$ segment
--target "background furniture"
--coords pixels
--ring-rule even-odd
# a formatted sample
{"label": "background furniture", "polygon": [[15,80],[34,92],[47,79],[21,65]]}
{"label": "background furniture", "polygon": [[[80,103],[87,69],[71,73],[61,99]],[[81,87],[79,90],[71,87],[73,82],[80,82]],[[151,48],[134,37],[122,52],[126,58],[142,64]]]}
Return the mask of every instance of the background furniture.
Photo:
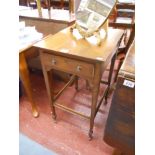
{"label": "background furniture", "polygon": [[36,105],[33,99],[32,92],[32,90],[29,76],[29,72],[28,68],[25,54],[31,52],[29,53],[33,52],[32,45],[34,43],[42,38],[43,38],[43,36],[42,34],[37,32],[33,27],[25,27],[25,23],[23,22],[19,22],[19,68],[20,80],[21,80],[27,94],[30,101],[30,102],[32,109],[32,113],[34,117],[38,117],[39,114],[37,110]]}
{"label": "background furniture", "polygon": [[133,42],[129,50],[128,51],[127,56],[119,72],[116,88],[116,89],[113,96],[112,102],[109,113],[104,133],[104,140],[110,145],[122,151],[122,155],[134,155],[135,153],[135,102],[135,53],[135,42]]}
{"label": "background furniture", "polygon": [[[68,10],[70,9],[70,5],[71,1],[74,1],[72,0],[40,0],[41,4],[42,9],[43,8],[47,8],[46,9],[49,7],[51,7],[55,9],[64,9]],[[37,3],[36,1],[38,0],[19,0],[19,5],[33,7],[31,8],[36,9],[37,7]]]}
{"label": "background furniture", "polygon": [[70,0],[50,0],[50,4],[52,4],[50,6],[54,8],[65,9],[69,10],[69,4]]}
{"label": "background furniture", "polygon": [[126,2],[119,2],[119,0],[116,4],[116,6],[111,15],[110,16],[109,24],[110,26],[118,28],[118,27],[121,28],[130,28],[132,23],[134,22],[135,12],[135,3],[131,2],[132,3]]}
{"label": "background furniture", "polygon": [[30,102],[32,109],[32,113],[34,117],[38,117],[39,114],[37,109],[36,106],[36,105],[33,99],[31,84],[30,83],[29,72],[25,56],[24,52],[27,52],[31,46],[32,45],[28,46],[27,47],[27,48],[20,50],[19,57],[19,70],[20,78],[27,94],[30,101]]}
{"label": "background furniture", "polygon": [[23,6],[27,6],[27,0],[19,0],[19,5]]}
{"label": "background furniture", "polygon": [[[76,40],[70,31],[70,27],[63,30],[52,36],[48,36],[47,38],[35,44],[34,47],[40,50],[40,55],[44,76],[48,95],[52,113],[53,118],[56,119],[55,107],[62,109],[73,114],[77,114],[85,118],[89,118],[90,122],[89,137],[91,140],[92,136],[94,123],[94,119],[99,108],[102,102],[97,103],[100,84],[102,74],[105,70],[107,66],[111,61],[113,57],[116,53],[121,39],[123,34],[122,30],[109,29],[108,32],[107,38],[103,41],[101,46],[97,46],[89,43],[87,40],[83,39]],[[87,116],[72,109],[56,102],[56,100],[65,89],[77,76],[85,79],[89,81],[91,88],[92,95],[91,112],[90,116]],[[58,70],[63,71],[72,75],[70,80],[60,92],[56,95],[53,94],[54,88],[53,89],[52,72],[54,70]],[[102,96],[104,97],[106,89]]]}
{"label": "background furniture", "polygon": [[43,9],[42,12],[42,16],[39,14],[37,9],[24,9],[19,11],[19,20],[21,21],[25,21],[26,26],[35,26],[36,30],[41,33],[45,36],[49,34],[54,34],[59,31],[73,24],[75,20],[75,19],[71,17],[68,10],[53,9],[49,13],[47,9]]}
{"label": "background furniture", "polygon": [[118,73],[123,62],[127,52],[131,44],[134,39],[135,35],[135,4],[133,0],[129,1],[128,1],[121,0],[116,3],[116,6],[113,12],[110,16],[109,21],[109,26],[114,28],[123,29],[125,34],[121,44],[119,48],[119,51],[117,57],[118,62],[119,62],[116,74],[114,81],[116,82],[118,74]]}
{"label": "background furniture", "polygon": [[[45,36],[50,34],[54,34],[63,29],[73,24],[75,20],[75,19],[71,17],[69,12],[68,10],[52,9],[49,13],[47,9],[43,9],[42,12],[42,16],[40,16],[37,9],[33,9],[33,10],[27,7],[26,9],[24,6],[24,8],[20,6],[19,17],[19,21],[25,21],[25,25],[28,26],[35,26],[36,30],[41,33]],[[35,49],[34,49],[30,51],[32,52],[27,52],[25,56],[28,63],[28,66],[31,70],[40,72],[42,70],[38,51]],[[68,75],[63,73],[57,72],[56,73],[56,74],[60,79],[65,81],[68,80]]]}

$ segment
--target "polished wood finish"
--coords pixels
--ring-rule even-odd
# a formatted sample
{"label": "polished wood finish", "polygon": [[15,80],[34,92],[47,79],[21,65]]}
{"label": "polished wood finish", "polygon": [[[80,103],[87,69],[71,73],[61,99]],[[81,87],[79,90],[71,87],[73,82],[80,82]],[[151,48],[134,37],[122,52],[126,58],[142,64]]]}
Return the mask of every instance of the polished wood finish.
{"label": "polished wood finish", "polygon": [[30,81],[28,68],[25,55],[24,52],[28,51],[31,46],[31,45],[25,48],[20,50],[19,57],[19,70],[20,78],[27,94],[30,101],[30,102],[32,109],[32,113],[34,117],[38,117],[39,115],[36,105],[33,99],[32,90]]}
{"label": "polished wood finish", "polygon": [[[19,39],[22,39],[20,40],[19,41],[19,70],[20,78],[25,89],[27,96],[28,94],[28,100],[29,98],[32,109],[32,113],[34,117],[38,117],[39,116],[39,112],[38,111],[35,103],[33,99],[31,84],[30,79],[28,66],[27,61],[26,59],[30,57],[38,55],[37,54],[37,53],[36,49],[31,46],[42,38],[41,37],[37,39],[35,37],[33,38],[34,40],[31,39],[31,41],[25,41],[25,42],[24,44],[24,39],[28,39],[30,36],[25,38],[24,37]],[[33,36],[31,36],[32,38]]]}
{"label": "polished wood finish", "polygon": [[130,1],[126,2],[125,0],[123,1],[125,2],[121,1],[118,0],[117,5],[116,4],[117,9],[130,9],[134,10],[135,8],[135,2],[134,2],[131,0],[131,3]]}
{"label": "polished wood finish", "polygon": [[116,6],[112,13],[111,13],[109,22],[109,26],[117,28],[127,29],[131,29],[135,23],[135,3],[134,5],[133,1],[129,2],[121,1],[122,2],[117,1]]}
{"label": "polished wood finish", "polygon": [[[67,72],[72,74],[76,72],[77,75],[80,76],[84,77],[85,78],[89,78],[90,76],[90,78],[94,76],[94,68],[93,64],[86,63],[82,61],[78,60],[79,61],[75,60],[74,60],[60,56],[52,55],[47,53],[46,55],[46,53],[42,56],[42,60],[43,60],[45,65],[50,68],[54,66],[55,69],[66,72],[67,70]],[[68,67],[69,65],[69,69]]]}
{"label": "polished wood finish", "polygon": [[[53,81],[51,77],[53,70],[57,69],[71,74],[76,76],[85,78],[89,83],[91,88],[92,96],[91,113],[88,117],[90,120],[89,138],[91,139],[92,137],[94,123],[94,119],[97,112],[97,102],[100,85],[101,77],[106,68],[111,61],[113,57],[116,53],[121,39],[123,34],[123,30],[108,29],[108,34],[106,39],[102,42],[101,46],[97,46],[89,43],[86,39],[81,39],[77,40],[70,31],[70,27],[63,30],[52,36],[50,35],[45,39],[33,45],[40,50],[40,55],[44,76],[48,95],[52,112],[53,119],[56,119],[55,107],[58,107],[69,112],[77,114],[79,113],[64,107],[55,102],[54,98],[53,89],[53,84],[52,86]],[[78,114],[82,116],[84,114]]]}
{"label": "polished wood finish", "polygon": [[[128,51],[127,56],[123,64],[119,73],[115,92],[114,93],[107,121],[104,133],[104,140],[110,145],[117,148],[118,149],[125,155],[134,155],[135,153],[135,67],[135,42],[133,42],[129,50]],[[134,85],[132,86],[126,85],[124,84],[125,80],[126,80]]]}

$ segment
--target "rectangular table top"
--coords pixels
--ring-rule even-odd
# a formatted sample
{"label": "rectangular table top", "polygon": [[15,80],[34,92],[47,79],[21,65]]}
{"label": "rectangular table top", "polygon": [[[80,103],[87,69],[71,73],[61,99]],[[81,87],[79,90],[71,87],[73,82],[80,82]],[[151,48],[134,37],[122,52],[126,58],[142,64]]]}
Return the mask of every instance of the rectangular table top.
{"label": "rectangular table top", "polygon": [[119,29],[115,29],[109,28],[107,37],[102,41],[101,46],[99,46],[92,44],[85,39],[76,39],[70,31],[70,28],[66,28],[59,32],[54,35],[49,35],[49,36],[33,45],[33,46],[56,54],[74,58],[75,57],[81,59],[86,59],[90,61],[94,61],[103,62],[107,60],[109,56],[110,59],[111,57],[114,53],[118,43],[123,34],[124,31]]}

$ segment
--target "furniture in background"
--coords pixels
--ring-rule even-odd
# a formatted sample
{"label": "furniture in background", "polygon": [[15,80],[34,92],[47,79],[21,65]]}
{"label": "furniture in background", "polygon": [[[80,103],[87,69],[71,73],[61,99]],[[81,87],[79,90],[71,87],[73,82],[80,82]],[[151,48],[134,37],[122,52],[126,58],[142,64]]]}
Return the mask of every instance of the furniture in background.
{"label": "furniture in background", "polygon": [[50,6],[53,8],[61,9],[65,9],[69,10],[69,4],[70,0],[50,0]]}
{"label": "furniture in background", "polygon": [[109,21],[109,26],[115,28],[119,29],[123,29],[124,31],[124,38],[122,42],[120,48],[119,46],[119,51],[117,57],[117,59],[119,62],[117,70],[115,77],[114,82],[116,82],[118,74],[118,73],[123,62],[127,52],[131,44],[134,39],[135,35],[135,4],[133,0],[126,1],[124,0],[119,0],[117,3],[115,8],[113,12],[110,16]]}
{"label": "furniture in background", "polygon": [[34,117],[38,117],[39,114],[35,103],[33,99],[32,90],[29,76],[29,72],[26,59],[26,53],[33,53],[33,51],[32,44],[39,40],[43,38],[43,36],[42,34],[37,32],[34,28],[35,27],[25,27],[25,23],[24,22],[20,22],[19,25],[19,71],[20,79],[24,87],[32,108],[32,113]]}
{"label": "furniture in background", "polygon": [[39,14],[37,9],[24,9],[19,11],[19,21],[25,21],[26,26],[35,26],[37,31],[44,34],[44,36],[51,34],[54,34],[63,29],[73,24],[75,20],[75,18],[71,17],[69,11],[67,10],[53,9],[49,12],[47,9],[43,9],[42,12],[42,16]]}
{"label": "furniture in background", "polygon": [[22,6],[27,6],[28,2],[27,4],[27,0],[19,0],[19,5]]}
{"label": "furniture in background", "polygon": [[[131,0],[132,1],[127,1],[127,2],[124,0],[125,1],[118,0],[116,4],[115,9],[114,9],[112,14],[111,15],[110,14],[111,18],[110,24],[114,25],[115,23],[119,23],[121,24],[120,27],[121,27],[123,23],[126,24],[130,23],[129,24],[132,22],[132,19],[135,15],[135,2],[134,2]],[[115,25],[117,26],[118,26],[120,25]]]}
{"label": "furniture in background", "polygon": [[29,98],[32,109],[32,113],[34,117],[38,117],[39,114],[35,103],[33,99],[32,90],[29,76],[29,72],[26,60],[24,53],[25,52],[27,52],[31,46],[30,44],[27,48],[20,50],[19,57],[19,70],[20,78],[25,89],[27,96],[28,94],[28,100]]}
{"label": "furniture in background", "polygon": [[[123,34],[123,30],[108,29],[108,34],[106,39],[102,42],[101,46],[97,46],[93,44],[90,44],[87,40],[83,39],[76,39],[70,31],[70,28],[66,28],[52,36],[50,35],[45,39],[33,45],[40,51],[40,55],[43,72],[47,91],[52,114],[54,121],[56,118],[55,107],[59,108],[68,112],[79,115],[90,120],[89,138],[92,139],[93,128],[94,124],[94,119],[101,104],[106,94],[107,89],[109,89],[109,84],[104,92],[103,96],[99,102],[97,103],[100,84],[102,74],[106,69],[107,66],[110,62],[115,60],[115,55],[117,52],[118,47]],[[74,81],[78,77],[83,78],[89,81],[91,88],[92,96],[91,111],[91,115],[87,116],[57,102],[55,102],[68,85]],[[68,73],[72,75],[69,82],[55,95],[53,93],[54,89],[52,81],[52,76],[53,70],[59,70]],[[76,89],[78,89],[77,84],[76,85]]]}
{"label": "furniture in background", "polygon": [[134,155],[135,153],[135,101],[135,42],[134,40],[128,51],[127,55],[123,64],[119,72],[115,91],[112,99],[112,103],[110,109],[104,133],[104,141],[108,144],[116,148],[122,152],[122,154],[120,155]]}
{"label": "furniture in background", "polygon": [[[50,11],[50,8],[55,9],[63,9],[72,11],[69,9],[73,9],[71,7],[72,4],[74,4],[74,0],[40,0],[40,6],[45,9],[49,9]],[[37,8],[37,0],[19,0],[19,5],[23,6],[27,6],[32,8],[35,9]]]}
{"label": "furniture in background", "polygon": [[114,80],[114,82],[116,82],[119,71],[123,63],[126,56],[127,52],[129,49],[135,37],[135,24],[133,24],[130,30],[130,34],[129,34],[127,43],[123,46],[122,47],[120,46],[118,51],[117,58],[117,59],[119,62],[116,73]]}
{"label": "furniture in background", "polygon": [[118,1],[115,8],[111,14],[109,18],[109,26],[114,28],[118,28],[126,30],[126,36],[127,34],[127,30],[132,31],[133,26],[135,23],[135,4],[133,3],[126,3],[120,2]]}
{"label": "furniture in background", "polygon": [[[74,18],[70,16],[70,14],[68,10],[52,9],[51,8],[50,12],[46,9],[42,9],[42,16],[40,16],[37,9],[30,9],[28,6],[27,8],[20,6],[19,17],[19,21],[24,21],[26,26],[35,26],[36,30],[46,36],[50,34],[54,34],[63,29],[71,25],[75,22],[75,20]],[[29,55],[28,51],[25,56],[27,60],[29,68],[34,71],[38,71],[40,72],[42,70],[38,51],[35,49],[34,48],[32,53],[31,51]],[[66,81],[68,79],[68,75],[63,73],[58,72],[54,73],[62,80]]]}

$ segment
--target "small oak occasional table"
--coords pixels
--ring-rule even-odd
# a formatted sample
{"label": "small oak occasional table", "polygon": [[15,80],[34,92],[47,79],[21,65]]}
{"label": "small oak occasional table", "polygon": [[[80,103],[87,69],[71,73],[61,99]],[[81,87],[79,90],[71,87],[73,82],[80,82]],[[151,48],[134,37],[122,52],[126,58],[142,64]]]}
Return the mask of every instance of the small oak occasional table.
{"label": "small oak occasional table", "polygon": [[[68,112],[82,116],[89,119],[90,121],[89,138],[92,139],[93,128],[94,124],[94,119],[101,103],[97,104],[99,90],[102,73],[105,71],[108,65],[111,61],[113,57],[117,52],[118,47],[124,31],[123,30],[113,29],[109,28],[107,33],[108,33],[107,37],[104,40],[100,46],[95,45],[91,44],[85,39],[81,39],[77,40],[73,35],[70,30],[70,28],[67,28],[59,32],[54,35],[49,35],[47,38],[40,41],[33,45],[35,48],[39,49],[41,62],[45,81],[46,86],[50,104],[53,118],[56,119],[55,107],[59,108]],[[83,78],[89,82],[91,89],[92,95],[91,112],[90,116],[87,116],[63,105],[56,102],[56,100],[70,83],[72,83],[77,76]],[[54,95],[53,90],[52,72],[54,69],[62,71],[68,73],[72,75],[70,80],[65,86],[58,94]]]}

